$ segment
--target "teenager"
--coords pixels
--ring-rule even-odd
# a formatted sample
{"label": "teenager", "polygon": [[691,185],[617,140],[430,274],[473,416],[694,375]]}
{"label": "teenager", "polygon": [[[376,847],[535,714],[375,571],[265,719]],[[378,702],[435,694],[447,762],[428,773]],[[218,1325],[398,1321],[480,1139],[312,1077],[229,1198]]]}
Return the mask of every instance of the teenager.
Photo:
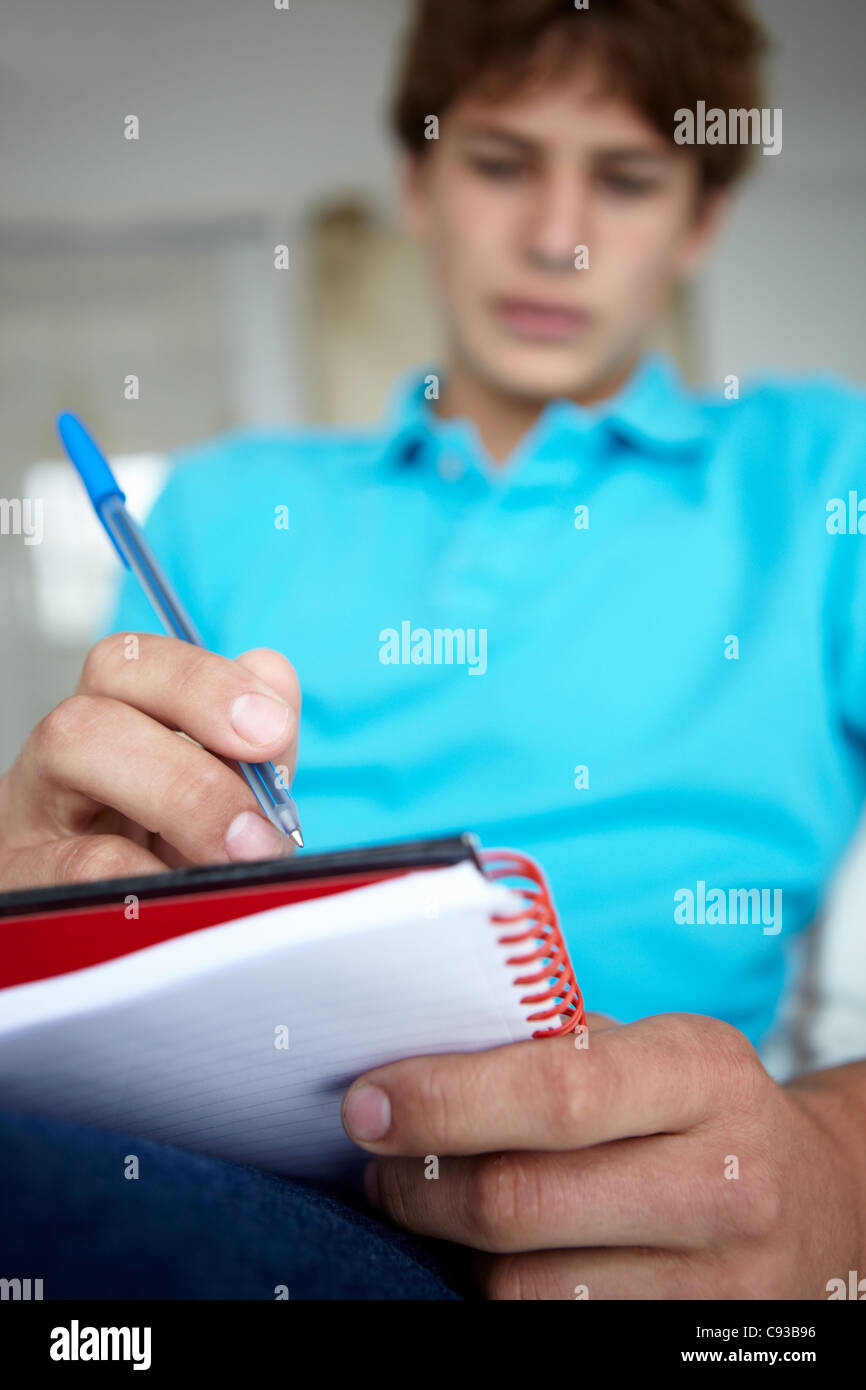
{"label": "teenager", "polygon": [[[758,1052],[791,987],[792,947],[808,927],[866,792],[866,591],[858,541],[827,530],[828,502],[866,488],[866,408],[862,394],[839,382],[779,381],[694,395],[647,345],[675,289],[705,255],[750,151],[743,144],[678,144],[678,111],[759,109],[762,35],[744,0],[595,0],[587,11],[552,0],[424,0],[418,5],[392,110],[404,153],[401,185],[410,226],[427,247],[446,332],[446,355],[399,382],[380,429],[227,434],[181,457],[148,526],[154,544],[212,650],[203,653],[158,635],[143,599],[127,584],[109,635],[89,653],[77,692],[40,723],[0,787],[0,880],[5,888],[281,853],[279,841],[224,758],[294,764],[302,687],[305,713],[295,792],[308,845],[315,849],[466,829],[535,854],[549,875],[588,1005],[604,1009],[582,1053],[567,1040],[401,1062],[356,1081],[343,1107],[347,1131],[372,1154],[369,1195],[400,1226],[484,1253],[475,1275],[488,1297],[571,1298],[581,1285],[594,1297],[824,1297],[828,1281],[866,1262],[866,1171],[860,1143],[866,1106],[866,1061],[778,1084]],[[255,1265],[261,1223],[243,1224],[256,1189],[307,1220],[297,1188],[247,1176],[251,1189],[227,1225],[195,1208],[210,1249],[242,1244],[263,1297],[272,1264]],[[181,1296],[208,1296],[207,1277],[172,1240],[169,1174],[158,1224],[131,1220],[128,1235],[146,1272],[170,1251]],[[301,1278],[307,1289],[345,1291],[360,1228],[346,1216],[346,1233]],[[30,1122],[14,1121],[12,1185],[39,1187]],[[462,633],[462,661],[428,661],[423,634]],[[457,1285],[431,1277],[411,1289],[441,1297]],[[173,1153],[170,1169],[230,1167]],[[422,1158],[442,1158],[440,1181],[424,1182]],[[126,660],[125,633],[141,632],[138,659]],[[64,1137],[97,1153],[115,1140]]]}

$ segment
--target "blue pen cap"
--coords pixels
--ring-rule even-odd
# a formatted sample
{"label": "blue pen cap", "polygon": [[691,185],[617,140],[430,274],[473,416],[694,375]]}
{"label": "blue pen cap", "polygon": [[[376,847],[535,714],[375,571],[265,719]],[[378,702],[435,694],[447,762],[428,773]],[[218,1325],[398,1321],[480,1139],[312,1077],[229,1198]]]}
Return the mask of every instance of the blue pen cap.
{"label": "blue pen cap", "polygon": [[108,497],[116,496],[125,502],[125,495],[119,487],[104,456],[77,417],[67,411],[58,416],[57,427],[62,442],[70,459],[78,472],[97,511]]}

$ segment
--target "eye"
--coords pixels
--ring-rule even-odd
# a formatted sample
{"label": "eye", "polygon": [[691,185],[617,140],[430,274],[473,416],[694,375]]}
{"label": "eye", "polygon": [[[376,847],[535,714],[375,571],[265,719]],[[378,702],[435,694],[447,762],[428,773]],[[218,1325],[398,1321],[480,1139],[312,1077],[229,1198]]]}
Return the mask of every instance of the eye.
{"label": "eye", "polygon": [[470,161],[474,169],[484,177],[495,180],[507,180],[517,178],[526,172],[526,166],[521,162],[496,157],[472,156]]}
{"label": "eye", "polygon": [[600,180],[607,189],[621,196],[630,197],[637,197],[654,192],[660,186],[656,180],[616,173],[600,175]]}

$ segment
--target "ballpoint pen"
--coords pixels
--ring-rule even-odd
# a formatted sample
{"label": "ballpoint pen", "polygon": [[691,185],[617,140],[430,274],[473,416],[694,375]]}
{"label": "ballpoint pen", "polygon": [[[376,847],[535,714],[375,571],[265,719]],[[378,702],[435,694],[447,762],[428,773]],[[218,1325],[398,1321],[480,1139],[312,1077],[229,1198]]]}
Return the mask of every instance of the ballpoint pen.
{"label": "ballpoint pen", "polygon": [[[58,417],[57,426],[61,440],[88,493],[97,515],[124,564],[133,572],[168,634],[200,647],[204,645],[137,525],[125,506],[125,495],[119,487],[103,454],[77,417],[65,411]],[[275,765],[271,761],[258,764],[238,762],[237,766],[270,820],[280,832],[289,836],[302,848],[303,842],[297,809]]]}

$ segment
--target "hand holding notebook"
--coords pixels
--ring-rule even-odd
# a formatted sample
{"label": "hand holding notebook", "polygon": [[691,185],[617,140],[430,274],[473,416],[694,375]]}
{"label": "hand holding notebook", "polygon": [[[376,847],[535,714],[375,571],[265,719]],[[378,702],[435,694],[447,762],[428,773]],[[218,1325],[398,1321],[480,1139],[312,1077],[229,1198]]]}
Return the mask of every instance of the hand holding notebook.
{"label": "hand holding notebook", "polygon": [[[478,860],[467,839],[310,857],[291,863],[183,871],[130,883],[86,885],[68,891],[62,907],[47,891],[0,896],[0,937],[4,943],[0,998],[0,1104],[167,1142],[288,1175],[346,1175],[364,1160],[340,1127],[340,1098],[353,1079],[373,1066],[420,1053],[471,1051],[572,1029],[583,1022],[583,1007],[545,888],[522,857],[498,853]],[[501,875],[524,880],[518,893],[495,881]],[[126,915],[133,898],[138,916]]]}

